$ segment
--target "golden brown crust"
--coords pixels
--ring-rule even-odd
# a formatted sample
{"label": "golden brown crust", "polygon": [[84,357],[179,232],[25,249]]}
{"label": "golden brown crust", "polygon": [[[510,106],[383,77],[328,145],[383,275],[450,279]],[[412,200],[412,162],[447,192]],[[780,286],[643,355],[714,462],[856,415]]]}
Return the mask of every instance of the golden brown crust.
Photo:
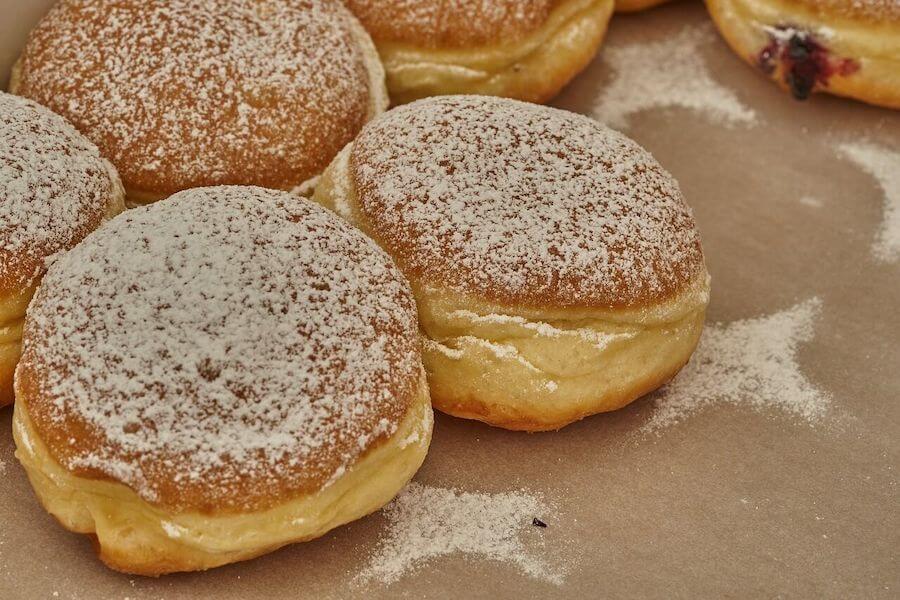
{"label": "golden brown crust", "polygon": [[900,1],[896,0],[777,0],[788,10],[800,8],[810,10],[823,17],[842,18],[854,19],[879,23],[886,21],[900,21]]}
{"label": "golden brown crust", "polygon": [[315,493],[287,500],[270,508],[235,514],[179,513],[149,504],[121,483],[79,477],[67,471],[52,458],[46,446],[37,434],[24,403],[17,404],[13,417],[13,436],[16,442],[16,454],[44,508],[68,530],[90,536],[102,561],[114,570],[148,576],[157,576],[171,572],[203,570],[256,557],[285,545],[317,538],[333,528],[361,517],[383,506],[406,484],[420,466],[430,443],[433,418],[426,382],[422,373],[414,402],[392,436],[334,479],[329,486]]}
{"label": "golden brown crust", "polygon": [[388,250],[408,276],[424,285],[442,286],[511,306],[578,307],[636,307],[653,304],[677,294],[705,270],[699,235],[676,182],[649,154],[632,141],[590,119],[569,113],[505,99],[473,96],[431,98],[395,109],[367,126],[352,147],[350,171],[368,233]]}
{"label": "golden brown crust", "polygon": [[346,0],[346,4],[360,20],[376,42],[391,42],[426,48],[460,48],[502,44],[516,40],[539,28],[546,20],[554,8],[566,0],[459,0],[449,3],[443,0]]}
{"label": "golden brown crust", "polygon": [[[542,412],[519,408],[513,403],[500,402],[495,398],[488,398],[473,390],[463,394],[450,387],[432,384],[431,397],[435,409],[455,417],[480,421],[489,425],[509,430],[533,433],[559,430],[586,417],[623,408],[637,399],[661,387],[674,378],[687,363],[695,347],[695,342],[683,356],[677,359],[677,364],[670,365],[667,370],[644,374],[642,379],[630,382],[627,388],[613,391],[599,390],[594,398],[580,405],[575,405],[551,412],[547,410]],[[699,340],[700,327],[696,331]]]}
{"label": "golden brown crust", "polygon": [[[32,101],[0,92],[0,164],[4,167],[0,180],[0,302],[4,303],[33,286],[43,273],[45,259],[58,252],[70,249],[108,218],[122,210],[122,186],[114,170],[93,144],[80,134],[64,119]],[[4,316],[0,313],[0,327]]]}
{"label": "golden brown crust", "polygon": [[288,190],[318,174],[370,116],[370,99],[378,91],[370,89],[366,50],[360,42],[358,25],[338,0],[274,1],[262,5],[252,0],[223,3],[212,0],[170,0],[150,3],[140,0],[63,0],[52,9],[30,36],[18,66],[16,93],[35,99],[70,119],[120,170],[127,190],[148,195],[165,195],[181,189],[220,184],[254,184]]}
{"label": "golden brown crust", "polygon": [[[583,417],[621,407],[665,382],[685,364],[698,342],[709,297],[709,279],[703,267],[696,277],[673,299],[631,308],[563,307],[549,303],[526,306],[521,302],[500,304],[441,285],[433,279],[421,283],[409,270],[419,310],[419,323],[423,336],[423,358],[435,407],[456,416],[480,420],[504,428],[529,431],[555,430]],[[313,199],[334,210],[363,231],[372,231],[372,224],[360,204],[358,190],[353,181],[349,147],[338,156],[320,180]],[[448,273],[456,267],[452,256],[442,263]],[[468,192],[475,196],[483,191],[475,184]],[[466,227],[457,227],[458,235],[465,237]],[[502,138],[502,129],[491,134]],[[543,246],[535,239],[534,248]]]}
{"label": "golden brown crust", "polygon": [[391,435],[417,394],[421,368],[414,303],[406,281],[387,256],[370,241],[322,209],[287,194],[254,188],[208,188],[183,192],[166,201],[126,213],[53,264],[31,305],[24,333],[24,351],[16,379],[17,398],[27,406],[37,432],[55,460],[76,476],[122,482],[150,503],[180,511],[251,511],[319,490]]}
{"label": "golden brown crust", "polygon": [[616,0],[616,12],[624,13],[635,12],[645,10],[667,2],[670,0]]}

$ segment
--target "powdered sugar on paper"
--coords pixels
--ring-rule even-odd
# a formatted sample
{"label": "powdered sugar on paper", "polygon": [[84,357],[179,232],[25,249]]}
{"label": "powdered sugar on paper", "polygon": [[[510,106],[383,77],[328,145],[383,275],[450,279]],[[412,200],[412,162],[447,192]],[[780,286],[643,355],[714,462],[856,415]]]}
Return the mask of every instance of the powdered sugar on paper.
{"label": "powdered sugar on paper", "polygon": [[700,50],[714,41],[715,37],[711,26],[687,27],[663,40],[651,42],[640,40],[626,46],[605,48],[601,56],[612,72],[612,79],[601,91],[592,111],[594,117],[612,127],[623,128],[628,126],[630,116],[644,110],[680,107],[696,111],[716,122],[727,125],[752,125],[757,119],[756,113],[738,99],[735,93],[713,79]]}
{"label": "powdered sugar on paper", "polygon": [[876,259],[887,262],[900,259],[900,152],[874,143],[856,142],[840,144],[837,148],[839,154],[853,162],[867,173],[876,179],[884,196],[884,218],[872,250]]}
{"label": "powdered sugar on paper", "polygon": [[655,404],[655,410],[649,421],[641,428],[645,432],[654,432],[682,421],[698,411],[717,403],[727,403],[750,407],[756,410],[778,409],[814,424],[825,416],[830,402],[830,396],[808,381],[801,371],[796,357],[800,344],[812,340],[815,319],[822,302],[814,298],[786,310],[764,317],[708,326],[692,359],[672,383],[662,390]]}
{"label": "powdered sugar on paper", "polygon": [[388,523],[386,532],[360,577],[361,581],[376,580],[389,584],[422,567],[434,558],[457,554],[512,564],[529,576],[558,585],[564,581],[565,567],[559,564],[559,552],[553,552],[555,560],[548,558],[549,551],[544,547],[544,530],[533,525],[534,518],[552,524],[553,509],[538,496],[522,491],[492,494],[467,492],[423,485],[413,482],[384,510]]}

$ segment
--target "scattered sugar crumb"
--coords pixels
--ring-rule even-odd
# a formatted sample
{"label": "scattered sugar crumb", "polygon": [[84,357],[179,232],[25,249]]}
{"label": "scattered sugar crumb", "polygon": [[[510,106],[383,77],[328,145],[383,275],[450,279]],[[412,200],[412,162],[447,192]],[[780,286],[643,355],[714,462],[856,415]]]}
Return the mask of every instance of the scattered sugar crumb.
{"label": "scattered sugar crumb", "polygon": [[882,225],[872,249],[874,256],[879,260],[887,262],[900,259],[900,152],[872,143],[844,143],[837,146],[838,154],[850,160],[867,173],[876,179],[880,186],[884,195],[884,216]]}
{"label": "scattered sugar crumb", "polygon": [[685,28],[664,40],[648,43],[641,41],[622,47],[612,47],[604,50],[604,59],[614,74],[612,80],[602,92],[592,111],[596,118],[615,128],[627,127],[630,115],[644,110],[672,107],[682,107],[702,113],[712,120],[726,125],[753,124],[757,118],[756,113],[741,102],[733,92],[712,78],[701,53],[701,47],[714,41],[714,34],[710,26]]}
{"label": "scattered sugar crumb", "polygon": [[825,205],[819,198],[811,196],[805,195],[807,196],[801,196],[799,200],[800,203],[806,206],[814,208],[821,208]]}
{"label": "scattered sugar crumb", "polygon": [[692,414],[714,403],[740,404],[756,409],[777,408],[813,423],[825,416],[830,400],[829,395],[818,389],[803,376],[796,361],[797,346],[812,339],[814,320],[821,307],[820,299],[814,298],[788,309],[765,317],[708,326],[691,361],[655,402],[655,412],[641,430],[645,432],[655,432],[684,420]]}
{"label": "scattered sugar crumb", "polygon": [[7,469],[5,461],[1,460],[0,461],[0,475],[4,475],[5,474]]}
{"label": "scattered sugar crumb", "polygon": [[413,482],[384,511],[388,521],[387,531],[360,577],[362,581],[376,580],[389,584],[422,567],[433,558],[458,553],[512,564],[531,577],[559,585],[564,582],[565,570],[546,559],[543,552],[545,529],[533,525],[534,519],[549,523],[548,515],[556,512],[538,497],[524,491],[493,494],[467,492],[423,485]]}

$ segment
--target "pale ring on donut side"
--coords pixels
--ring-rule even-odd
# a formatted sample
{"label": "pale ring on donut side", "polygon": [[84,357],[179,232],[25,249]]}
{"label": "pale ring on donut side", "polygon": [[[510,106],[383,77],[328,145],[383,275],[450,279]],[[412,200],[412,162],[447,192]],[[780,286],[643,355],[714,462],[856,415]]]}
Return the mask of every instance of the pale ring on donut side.
{"label": "pale ring on donut side", "polygon": [[[423,360],[428,373],[433,405],[442,412],[508,429],[536,432],[559,429],[592,414],[619,409],[672,379],[688,361],[700,339],[709,297],[709,276],[704,268],[679,294],[653,305],[633,309],[563,308],[532,308],[496,304],[410,277],[419,308],[419,321],[423,337]],[[342,151],[320,179],[313,198],[367,233],[372,229],[360,211],[350,165],[353,143]]]}
{"label": "pale ring on donut side", "polygon": [[433,418],[426,381],[422,375],[416,400],[391,437],[318,492],[286,501],[267,510],[249,513],[212,513],[184,512],[173,515],[147,502],[126,486],[120,483],[76,476],[62,468],[53,458],[35,431],[24,401],[16,406],[13,418],[13,433],[17,448],[16,454],[44,508],[70,531],[94,536],[101,560],[113,569],[142,575],[155,576],[175,571],[205,570],[226,564],[250,559],[289,544],[314,539],[337,527],[376,511],[390,500],[413,476],[423,462],[430,444]]}
{"label": "pale ring on donut side", "polygon": [[477,94],[503,96],[534,102],[545,102],[553,97],[594,58],[604,37],[613,8],[613,0],[564,0],[557,5],[537,29],[494,44],[451,47],[431,47],[408,42],[383,39],[373,36],[387,74],[387,84],[392,102],[397,105],[428,96],[448,94]]}

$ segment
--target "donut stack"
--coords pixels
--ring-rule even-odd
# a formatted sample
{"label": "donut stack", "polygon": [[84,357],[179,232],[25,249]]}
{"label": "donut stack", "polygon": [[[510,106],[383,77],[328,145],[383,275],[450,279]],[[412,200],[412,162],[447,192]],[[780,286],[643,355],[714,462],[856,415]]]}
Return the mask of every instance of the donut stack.
{"label": "donut stack", "polygon": [[[384,506],[415,475],[430,445],[434,408],[511,430],[545,431],[624,406],[675,377],[700,340],[710,282],[695,221],[676,181],[637,143],[589,118],[529,103],[547,101],[589,63],[599,48],[612,13],[658,3],[604,0],[465,0],[460,2],[337,0],[61,0],[31,34],[12,75],[11,94],[0,95],[0,405],[14,402],[16,452],[41,502],[66,528],[95,537],[100,558],[115,570],[148,575],[213,568],[316,537]],[[768,56],[773,74],[798,88],[798,59],[785,64],[780,44]],[[759,20],[777,43],[795,44],[777,19]],[[708,2],[721,22],[732,22],[733,3]],[[893,103],[889,80],[867,100]],[[835,67],[842,79],[870,71],[863,59],[860,68]],[[830,90],[865,98],[862,84]],[[833,85],[817,77],[806,92]]]}

